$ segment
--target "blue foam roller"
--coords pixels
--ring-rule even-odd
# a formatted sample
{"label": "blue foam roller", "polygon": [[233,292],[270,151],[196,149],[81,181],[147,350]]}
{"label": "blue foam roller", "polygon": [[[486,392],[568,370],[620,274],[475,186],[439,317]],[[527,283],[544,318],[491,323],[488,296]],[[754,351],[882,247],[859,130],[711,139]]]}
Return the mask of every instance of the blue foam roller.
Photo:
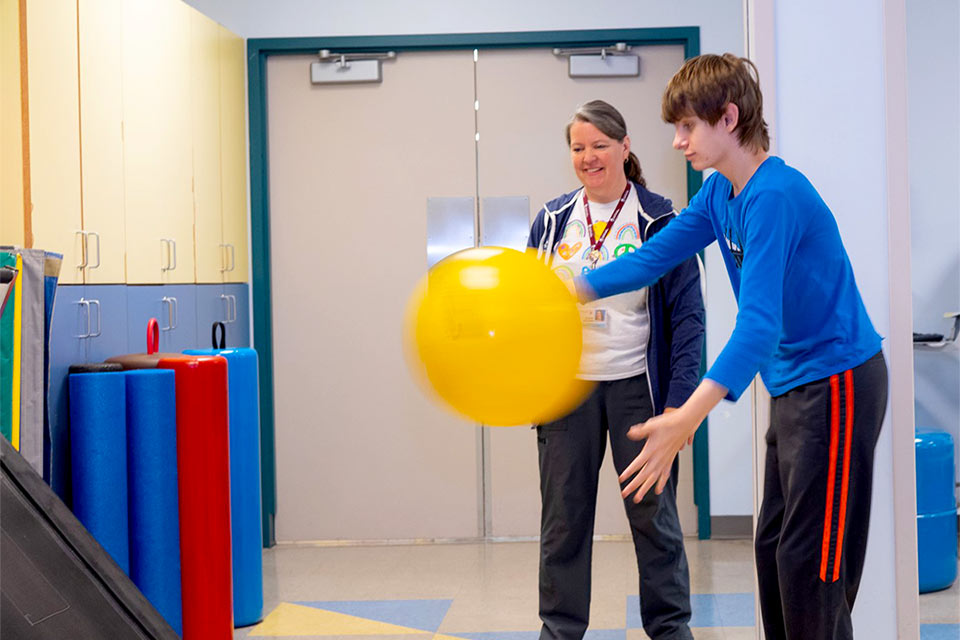
{"label": "blue foam roller", "polygon": [[69,381],[72,504],[74,513],[87,529],[124,571],[129,574],[129,566],[125,378],[122,372],[70,373]]}
{"label": "blue foam roller", "polygon": [[931,429],[918,428],[915,432],[917,508],[917,514],[932,514],[956,509],[956,498],[954,493],[955,475],[953,438],[948,432]]}
{"label": "blue foam roller", "polygon": [[259,399],[257,355],[255,350],[247,348],[238,349],[190,350],[183,352],[190,355],[218,355],[227,358],[228,374],[232,554],[234,624],[238,627],[258,623],[263,617],[261,498]]}
{"label": "blue foam roller", "polygon": [[958,565],[958,535],[957,514],[956,509],[935,514],[918,514],[918,563],[919,593],[925,593],[950,588],[957,577]]}
{"label": "blue foam roller", "polygon": [[175,373],[170,369],[143,369],[126,371],[127,439],[131,578],[147,598],[178,634],[182,635],[182,621],[177,469]]}

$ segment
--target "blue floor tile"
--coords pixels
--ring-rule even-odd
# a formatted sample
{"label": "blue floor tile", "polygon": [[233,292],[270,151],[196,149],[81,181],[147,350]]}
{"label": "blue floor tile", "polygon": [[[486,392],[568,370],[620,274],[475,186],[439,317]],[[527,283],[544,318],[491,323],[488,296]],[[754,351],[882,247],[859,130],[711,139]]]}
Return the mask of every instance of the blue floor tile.
{"label": "blue floor tile", "polygon": [[920,624],[920,636],[921,640],[957,640],[960,636],[960,624]]}
{"label": "blue floor tile", "polygon": [[[505,632],[461,633],[452,633],[447,635],[474,640],[539,640],[540,635],[540,631],[517,631],[515,632]],[[589,629],[584,636],[584,640],[626,640],[626,629],[599,629],[597,630]]]}
{"label": "blue floor tile", "polygon": [[297,604],[373,620],[390,624],[435,632],[443,620],[453,600],[425,600],[318,601],[297,602]]}
{"label": "blue floor tile", "polygon": [[518,631],[516,632],[490,632],[468,633],[451,633],[445,635],[450,635],[460,638],[465,638],[469,640],[539,640],[540,631]]}
{"label": "blue floor tile", "polygon": [[[733,593],[731,594],[691,594],[691,603],[692,613],[690,627],[751,626],[755,626],[754,599],[753,594],[747,593]],[[627,596],[627,629],[642,628],[642,621],[639,609],[639,596]]]}

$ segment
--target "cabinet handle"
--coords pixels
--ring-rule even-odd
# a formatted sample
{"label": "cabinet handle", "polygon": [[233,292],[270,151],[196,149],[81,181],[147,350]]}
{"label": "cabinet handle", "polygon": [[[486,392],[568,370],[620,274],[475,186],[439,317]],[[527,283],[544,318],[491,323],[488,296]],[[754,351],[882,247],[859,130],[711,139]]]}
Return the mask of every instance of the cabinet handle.
{"label": "cabinet handle", "polygon": [[230,323],[230,295],[221,294],[220,297],[224,304],[224,318],[223,322],[226,324]]}
{"label": "cabinet handle", "polygon": [[230,265],[227,271],[232,272],[235,268],[235,248],[233,244],[228,243],[227,246],[229,250],[230,260]]}
{"label": "cabinet handle", "polygon": [[162,238],[160,239],[161,247],[161,271],[164,272],[170,270],[170,257],[169,240]]}
{"label": "cabinet handle", "polygon": [[[90,269],[95,269],[99,267],[101,263],[100,238],[99,233],[91,231],[85,233],[86,237],[85,246],[88,244],[90,235],[96,237],[96,264],[86,266]],[[85,255],[90,252],[85,251]]]}
{"label": "cabinet handle", "polygon": [[176,297],[171,297],[170,299],[172,303],[173,313],[173,318],[172,329],[176,329],[178,327],[179,315],[178,301]]}
{"label": "cabinet handle", "polygon": [[81,238],[81,262],[77,266],[78,269],[82,269],[86,268],[87,264],[87,242],[86,233],[81,230],[75,231],[75,237],[80,234]]}
{"label": "cabinet handle", "polygon": [[82,334],[73,336],[79,339],[83,339],[87,338],[91,336],[90,329],[91,325],[90,310],[90,302],[82,298],[78,301],[76,301],[73,303],[82,306],[86,308],[86,332]]}
{"label": "cabinet handle", "polygon": [[167,305],[167,310],[168,322],[167,326],[160,327],[160,331],[168,331],[174,329],[173,312],[173,298],[165,296],[161,298],[161,302]]}
{"label": "cabinet handle", "polygon": [[232,294],[228,294],[228,297],[231,303],[232,309],[231,319],[228,321],[233,324],[237,318],[237,309],[236,296]]}
{"label": "cabinet handle", "polygon": [[92,299],[88,301],[88,311],[91,306],[96,306],[97,328],[96,332],[89,333],[90,338],[100,337],[102,333],[102,320],[100,300]]}
{"label": "cabinet handle", "polygon": [[162,257],[166,257],[166,266],[161,266],[161,271],[171,271],[176,269],[177,265],[176,240],[165,238],[161,238],[162,247],[166,250],[162,252]]}
{"label": "cabinet handle", "polygon": [[226,253],[226,249],[227,245],[221,243],[218,246],[220,250],[220,258],[221,262],[220,271],[222,273],[228,271],[227,264]]}

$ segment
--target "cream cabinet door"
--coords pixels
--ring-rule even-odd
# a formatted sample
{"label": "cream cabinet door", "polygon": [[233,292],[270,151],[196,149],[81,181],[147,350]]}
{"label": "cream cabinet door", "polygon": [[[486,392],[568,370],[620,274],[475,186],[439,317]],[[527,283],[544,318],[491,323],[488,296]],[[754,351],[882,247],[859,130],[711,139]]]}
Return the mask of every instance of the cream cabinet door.
{"label": "cream cabinet door", "polygon": [[194,248],[194,209],[192,188],[193,168],[191,101],[191,28],[189,7],[178,0],[123,0],[123,98],[127,281],[131,284],[166,283],[191,283],[195,281]]}
{"label": "cream cabinet door", "polygon": [[0,211],[4,212],[0,220],[0,245],[24,245],[23,164],[21,92],[20,41],[19,27],[20,15],[18,0],[0,0]]}
{"label": "cream cabinet door", "polygon": [[220,162],[220,76],[219,25],[196,10],[189,8],[190,20],[192,123],[193,191],[197,271],[197,283],[219,283],[222,279],[221,171]]}
{"label": "cream cabinet door", "polygon": [[57,0],[28,0],[26,4],[29,141],[29,209],[32,222],[34,248],[63,253],[64,259],[59,282],[66,284],[82,283],[85,253],[82,233],[79,111],[78,88],[77,15],[76,4]]}
{"label": "cream cabinet door", "polygon": [[248,207],[246,97],[246,51],[243,39],[220,26],[220,161],[222,193],[222,222],[224,253],[224,281],[237,283],[248,281]]}
{"label": "cream cabinet door", "polygon": [[87,235],[88,256],[85,277],[85,283],[125,283],[125,242],[122,110],[122,48],[123,4],[121,0],[78,0],[80,140],[83,227]]}

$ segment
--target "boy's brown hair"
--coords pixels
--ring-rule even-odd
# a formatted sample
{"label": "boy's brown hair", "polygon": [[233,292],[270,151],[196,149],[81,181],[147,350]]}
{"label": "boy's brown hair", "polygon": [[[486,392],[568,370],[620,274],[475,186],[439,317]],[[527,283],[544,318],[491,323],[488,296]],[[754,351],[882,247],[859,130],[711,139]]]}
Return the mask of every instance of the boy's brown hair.
{"label": "boy's brown hair", "polygon": [[732,103],[739,108],[739,119],[736,129],[741,146],[764,151],[769,150],[769,133],[762,115],[762,96],[756,67],[750,60],[727,53],[722,55],[706,54],[687,60],[669,82],[662,98],[662,117],[664,121],[672,124],[692,114],[714,126],[719,121],[727,104]]}

